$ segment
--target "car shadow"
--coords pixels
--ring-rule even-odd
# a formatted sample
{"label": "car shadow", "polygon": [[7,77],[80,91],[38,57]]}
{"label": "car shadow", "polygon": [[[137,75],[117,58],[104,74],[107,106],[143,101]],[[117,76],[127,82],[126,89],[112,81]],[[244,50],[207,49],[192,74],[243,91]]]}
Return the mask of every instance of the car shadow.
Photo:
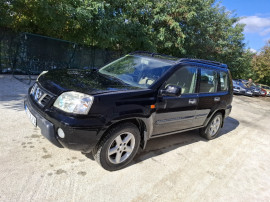
{"label": "car shadow", "polygon": [[[187,145],[201,141],[207,142],[208,140],[205,139],[200,136],[199,135],[199,129],[195,130],[161,137],[149,140],[147,143],[146,148],[142,152],[141,148],[138,153],[134,158],[132,162],[127,167],[131,166],[135,164],[140,163],[148,159],[167,153],[180,147],[187,146]],[[218,138],[236,129],[239,125],[239,121],[231,117],[227,117],[225,120],[223,128],[220,130],[219,135],[215,138]],[[91,160],[94,160],[92,153],[89,153],[84,155]]]}
{"label": "car shadow", "polygon": [[[132,163],[130,166],[134,164],[141,163],[141,162],[154,157],[167,153],[180,147],[186,146],[200,141],[205,141],[205,142],[209,141],[205,139],[200,136],[199,135],[199,130],[197,129],[198,130],[194,130],[167,136],[156,138],[148,141],[146,148],[135,156]],[[225,120],[223,128],[220,130],[219,135],[215,138],[219,138],[224,135],[236,129],[239,125],[239,121],[231,117],[227,117]]]}

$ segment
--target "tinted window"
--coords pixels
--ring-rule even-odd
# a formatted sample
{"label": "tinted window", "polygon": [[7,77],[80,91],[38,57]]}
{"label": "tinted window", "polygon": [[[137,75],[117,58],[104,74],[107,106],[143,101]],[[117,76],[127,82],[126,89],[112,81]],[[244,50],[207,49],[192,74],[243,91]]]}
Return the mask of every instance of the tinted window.
{"label": "tinted window", "polygon": [[217,92],[217,72],[213,70],[205,69],[201,69],[201,73],[200,88],[200,93],[212,93]]}
{"label": "tinted window", "polygon": [[223,91],[227,91],[228,89],[228,74],[224,72],[220,72],[220,90]]}
{"label": "tinted window", "polygon": [[197,76],[197,68],[195,67],[182,67],[179,69],[167,80],[166,85],[176,85],[182,88],[182,94],[186,94],[195,93]]}

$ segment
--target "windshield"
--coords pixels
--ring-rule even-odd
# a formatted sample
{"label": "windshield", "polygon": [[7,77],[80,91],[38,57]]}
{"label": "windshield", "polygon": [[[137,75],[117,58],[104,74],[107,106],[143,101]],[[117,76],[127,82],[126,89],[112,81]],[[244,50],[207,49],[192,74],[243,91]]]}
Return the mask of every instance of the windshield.
{"label": "windshield", "polygon": [[172,65],[172,64],[158,60],[146,57],[128,55],[113,62],[105,66],[98,71],[103,74],[114,77],[130,85],[143,88],[147,88],[159,79]]}
{"label": "windshield", "polygon": [[241,82],[238,82],[237,84],[242,87],[245,88],[247,88],[247,85]]}

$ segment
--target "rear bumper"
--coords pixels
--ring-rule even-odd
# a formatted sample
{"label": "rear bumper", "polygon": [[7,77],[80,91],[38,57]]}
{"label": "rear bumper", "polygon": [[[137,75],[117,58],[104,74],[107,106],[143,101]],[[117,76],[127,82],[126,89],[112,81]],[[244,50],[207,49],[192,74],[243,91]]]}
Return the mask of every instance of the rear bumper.
{"label": "rear bumper", "polygon": [[231,104],[230,106],[228,106],[225,110],[225,118],[228,117],[231,112],[232,108]]}

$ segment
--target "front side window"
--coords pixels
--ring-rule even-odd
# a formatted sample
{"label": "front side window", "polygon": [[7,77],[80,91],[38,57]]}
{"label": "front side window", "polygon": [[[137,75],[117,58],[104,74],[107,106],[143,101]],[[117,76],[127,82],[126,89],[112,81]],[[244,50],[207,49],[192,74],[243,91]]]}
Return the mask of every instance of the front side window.
{"label": "front side window", "polygon": [[224,72],[220,72],[220,90],[223,91],[227,91],[228,89],[228,74]]}
{"label": "front side window", "polygon": [[217,72],[215,70],[205,69],[202,68],[201,71],[200,88],[200,93],[212,93],[217,92],[217,82],[218,84],[217,76]]}
{"label": "front side window", "polygon": [[181,94],[186,94],[195,93],[197,76],[197,69],[196,67],[192,67],[184,66],[186,67],[182,67],[179,69],[167,80],[166,85],[166,86],[171,85],[176,85],[182,88]]}
{"label": "front side window", "polygon": [[134,86],[143,88],[147,88],[158,80],[172,65],[171,63],[159,60],[153,58],[138,56],[128,55],[115,61],[105,66],[99,70],[99,73],[119,79],[125,83]]}

